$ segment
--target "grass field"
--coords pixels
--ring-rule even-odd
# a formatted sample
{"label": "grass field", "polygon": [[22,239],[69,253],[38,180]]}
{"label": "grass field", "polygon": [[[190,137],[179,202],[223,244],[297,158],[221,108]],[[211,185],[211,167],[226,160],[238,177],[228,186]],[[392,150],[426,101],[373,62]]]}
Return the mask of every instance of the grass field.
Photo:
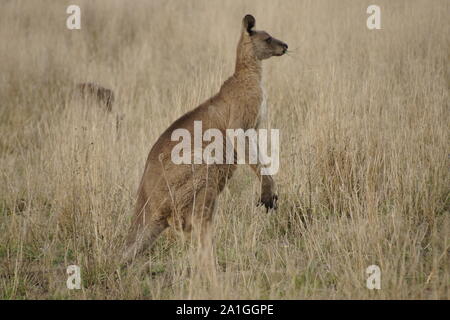
{"label": "grass field", "polygon": [[[181,298],[256,299],[450,299],[450,143],[449,72],[450,44],[449,1],[331,1],[272,0],[250,1],[189,0],[115,1],[1,1],[0,21],[0,299],[177,299]],[[280,128],[280,172],[275,176],[279,190],[279,210],[268,213],[254,205],[258,198],[258,182],[247,167],[240,168],[220,197],[214,224],[215,265],[198,264],[195,246],[181,240],[170,230],[161,236],[152,251],[128,268],[118,268],[119,248],[127,234],[138,185],[149,149],[169,123],[211,96],[234,70],[235,51],[244,14],[254,14],[257,27],[288,43],[291,54],[264,62],[270,128]],[[72,98],[71,91],[77,82],[96,82],[114,90],[116,98],[111,115],[91,103]],[[65,267],[73,264],[81,266],[82,290],[67,290]],[[67,5],[78,4],[81,8],[81,30],[66,29]],[[381,6],[381,30],[366,29],[367,8],[371,3]],[[381,290],[366,289],[366,267],[377,264],[381,270]]]}

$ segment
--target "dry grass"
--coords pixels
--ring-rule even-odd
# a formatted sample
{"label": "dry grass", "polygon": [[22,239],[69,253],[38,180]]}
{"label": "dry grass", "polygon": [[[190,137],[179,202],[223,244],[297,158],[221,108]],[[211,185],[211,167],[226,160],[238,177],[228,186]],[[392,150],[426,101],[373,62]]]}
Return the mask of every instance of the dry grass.
{"label": "dry grass", "polygon": [[[288,299],[335,298],[425,299],[450,297],[449,140],[449,1],[376,1],[382,9],[382,31],[369,31],[366,27],[366,7],[374,1],[298,1],[294,0],[240,1],[70,1],[3,1],[0,16],[0,179],[0,297],[4,299],[217,298]],[[138,183],[148,151],[159,135],[172,121],[213,94],[233,70],[241,19],[245,13],[255,14],[258,27],[287,42],[294,51],[291,55],[265,62],[270,127],[280,128],[281,164],[278,176],[280,203],[279,212],[267,214],[256,206],[258,183],[248,168],[242,168],[221,196],[215,223],[216,264],[213,268],[197,263],[195,247],[164,234],[152,252],[132,267],[120,270],[117,265],[118,250],[126,233]],[[70,99],[70,89],[76,82],[97,82],[116,91],[114,114],[106,114],[94,106]],[[75,2],[82,5],[82,31],[70,31],[65,28],[66,6]],[[82,266],[83,290],[67,290],[64,268],[72,263]],[[382,290],[367,290],[365,269],[375,263],[382,269]],[[125,115],[118,131],[116,115]],[[149,261],[151,270],[141,267]]]}

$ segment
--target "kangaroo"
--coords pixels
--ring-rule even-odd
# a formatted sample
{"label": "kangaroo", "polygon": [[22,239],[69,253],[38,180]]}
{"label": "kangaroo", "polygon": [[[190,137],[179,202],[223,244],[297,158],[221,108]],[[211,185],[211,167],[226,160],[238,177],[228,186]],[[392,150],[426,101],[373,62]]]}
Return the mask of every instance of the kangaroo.
{"label": "kangaroo", "polygon": [[[287,44],[270,36],[267,32],[254,30],[255,18],[251,15],[246,15],[243,19],[240,39],[238,43],[236,61],[234,74],[224,82],[218,93],[174,122],[169,128],[164,131],[149,152],[143,175],[139,186],[134,215],[128,237],[124,259],[129,263],[141,252],[152,245],[157,238],[169,225],[188,233],[194,229],[198,230],[202,239],[208,234],[217,198],[236,169],[236,164],[174,164],[171,160],[171,151],[177,142],[171,141],[172,132],[179,128],[187,129],[191,134],[194,130],[194,121],[202,121],[204,131],[210,128],[217,128],[225,135],[226,129],[248,129],[257,127],[265,113],[265,98],[262,86],[262,61],[273,56],[283,56],[287,51]],[[260,175],[261,164],[252,164],[251,166],[261,183],[261,196],[260,203],[268,210],[277,208],[277,197],[273,178],[269,175]]]}
{"label": "kangaroo", "polygon": [[107,111],[110,112],[112,111],[112,106],[114,102],[114,92],[110,89],[105,88],[97,84],[93,83],[79,83],[76,87],[78,94],[82,97],[86,99],[90,98],[94,98],[94,100],[105,106]]}

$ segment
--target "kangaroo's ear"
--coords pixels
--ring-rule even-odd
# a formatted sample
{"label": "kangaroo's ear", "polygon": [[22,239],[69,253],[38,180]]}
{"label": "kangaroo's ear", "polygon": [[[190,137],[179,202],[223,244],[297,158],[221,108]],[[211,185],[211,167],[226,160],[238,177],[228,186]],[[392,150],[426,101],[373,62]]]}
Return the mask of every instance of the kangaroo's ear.
{"label": "kangaroo's ear", "polygon": [[254,31],[252,29],[254,28],[255,24],[255,19],[252,15],[248,14],[243,18],[243,28],[248,32],[249,36],[250,34],[251,36]]}

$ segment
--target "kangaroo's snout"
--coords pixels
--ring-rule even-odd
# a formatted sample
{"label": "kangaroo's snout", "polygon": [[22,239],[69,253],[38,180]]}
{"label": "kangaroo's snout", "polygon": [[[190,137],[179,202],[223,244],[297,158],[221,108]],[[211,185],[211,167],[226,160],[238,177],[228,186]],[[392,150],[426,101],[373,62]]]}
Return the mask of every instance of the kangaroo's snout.
{"label": "kangaroo's snout", "polygon": [[279,55],[283,55],[287,52],[288,46],[286,43],[282,42],[281,43],[280,45],[282,49],[282,53]]}

